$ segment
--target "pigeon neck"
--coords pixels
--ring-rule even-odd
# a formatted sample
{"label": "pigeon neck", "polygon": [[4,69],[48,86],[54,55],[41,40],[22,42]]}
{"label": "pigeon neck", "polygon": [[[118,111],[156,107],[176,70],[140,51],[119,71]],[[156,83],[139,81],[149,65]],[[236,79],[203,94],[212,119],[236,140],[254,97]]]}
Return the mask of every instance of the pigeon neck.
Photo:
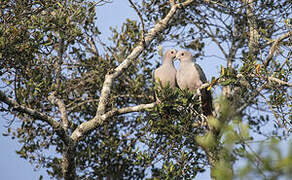
{"label": "pigeon neck", "polygon": [[173,61],[171,60],[164,60],[162,64],[165,65],[173,65]]}
{"label": "pigeon neck", "polygon": [[181,65],[188,65],[193,64],[193,61],[181,61]]}

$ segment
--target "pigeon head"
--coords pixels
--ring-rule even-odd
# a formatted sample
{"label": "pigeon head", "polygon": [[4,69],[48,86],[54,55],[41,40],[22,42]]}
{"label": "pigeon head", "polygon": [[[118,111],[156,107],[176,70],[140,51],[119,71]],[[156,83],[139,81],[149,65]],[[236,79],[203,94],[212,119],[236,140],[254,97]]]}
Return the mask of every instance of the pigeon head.
{"label": "pigeon head", "polygon": [[187,61],[192,60],[192,56],[191,52],[184,50],[180,50],[182,51],[178,51],[176,55],[176,58],[180,60],[182,62],[183,62]]}
{"label": "pigeon head", "polygon": [[174,49],[170,49],[168,50],[167,50],[164,56],[163,61],[171,61],[171,62],[175,59],[177,51]]}

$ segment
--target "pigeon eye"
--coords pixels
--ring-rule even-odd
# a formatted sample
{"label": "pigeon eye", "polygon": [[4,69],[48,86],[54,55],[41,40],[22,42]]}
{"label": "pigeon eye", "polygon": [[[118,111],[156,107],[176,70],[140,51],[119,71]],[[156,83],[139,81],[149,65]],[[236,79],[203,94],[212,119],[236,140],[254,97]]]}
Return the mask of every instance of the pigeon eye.
{"label": "pigeon eye", "polygon": [[184,56],[184,53],[180,54],[183,56]]}
{"label": "pigeon eye", "polygon": [[172,54],[175,52],[171,51],[171,55]]}

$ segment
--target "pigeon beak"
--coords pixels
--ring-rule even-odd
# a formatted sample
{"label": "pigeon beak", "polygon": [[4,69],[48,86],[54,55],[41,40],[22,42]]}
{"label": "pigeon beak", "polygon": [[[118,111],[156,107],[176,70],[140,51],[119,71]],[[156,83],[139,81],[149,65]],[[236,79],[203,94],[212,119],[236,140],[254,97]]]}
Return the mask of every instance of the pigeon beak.
{"label": "pigeon beak", "polygon": [[180,61],[180,60],[177,56],[174,58],[174,62],[176,60]]}

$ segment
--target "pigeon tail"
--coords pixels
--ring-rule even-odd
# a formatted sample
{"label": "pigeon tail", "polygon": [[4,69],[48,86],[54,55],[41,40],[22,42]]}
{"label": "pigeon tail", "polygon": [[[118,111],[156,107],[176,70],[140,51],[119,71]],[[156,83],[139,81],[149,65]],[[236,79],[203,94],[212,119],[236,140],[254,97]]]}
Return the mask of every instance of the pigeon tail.
{"label": "pigeon tail", "polygon": [[203,89],[201,93],[202,95],[202,109],[203,113],[205,116],[209,116],[212,115],[213,108],[212,101],[212,97],[211,92],[206,89]]}

